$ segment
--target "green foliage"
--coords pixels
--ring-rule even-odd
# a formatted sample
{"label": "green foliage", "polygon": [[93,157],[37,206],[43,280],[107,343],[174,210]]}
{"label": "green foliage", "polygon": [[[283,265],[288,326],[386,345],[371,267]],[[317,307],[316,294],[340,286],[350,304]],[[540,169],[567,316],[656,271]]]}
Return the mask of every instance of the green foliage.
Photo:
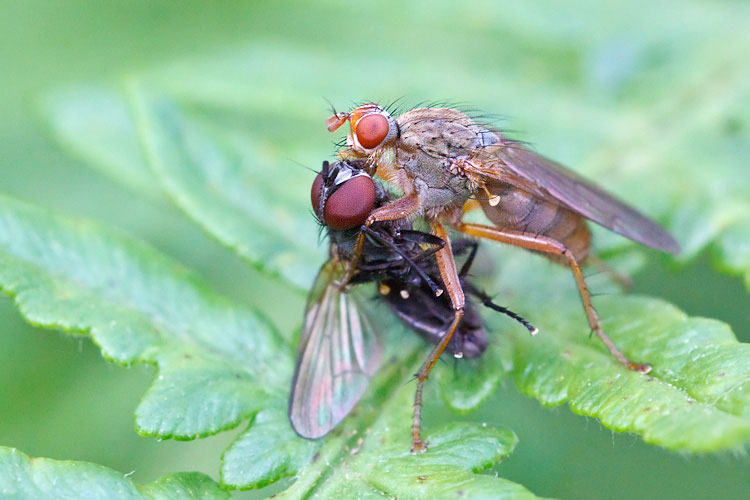
{"label": "green foliage", "polygon": [[84,462],[62,461],[40,458],[32,458],[14,449],[0,447],[0,496],[7,500],[22,500],[31,498],[58,499],[103,499],[164,500],[177,498],[192,500],[229,499],[230,495],[220,488],[218,484],[205,475],[198,473],[181,473],[171,474],[145,485],[137,485],[125,475],[99,465]]}
{"label": "green foliage", "polygon": [[139,126],[147,156],[165,190],[185,212],[220,241],[265,271],[279,275],[303,289],[309,286],[326,255],[323,246],[311,247],[310,243],[318,240],[318,227],[310,221],[304,204],[309,198],[309,187],[297,181],[299,173],[296,169],[277,169],[255,143],[246,136],[238,136],[211,123],[202,123],[186,119],[171,101],[138,89],[132,92]]}
{"label": "green foliage", "polygon": [[0,198],[0,282],[4,291],[12,295],[23,315],[35,325],[58,328],[75,333],[88,333],[101,348],[104,356],[117,363],[149,362],[159,366],[159,375],[136,412],[136,427],[141,434],[186,439],[209,435],[234,426],[267,404],[270,394],[285,386],[291,367],[288,347],[265,321],[253,311],[238,306],[216,295],[192,273],[147,246],[99,225],[60,217],[7,198]]}
{"label": "green foliage", "polygon": [[660,301],[635,298],[627,298],[618,301],[608,300],[601,310],[614,340],[636,359],[648,359],[653,365],[653,371],[644,377],[626,370],[612,370],[606,353],[583,341],[554,341],[538,347],[533,340],[519,340],[516,344],[514,378],[520,390],[549,406],[567,402],[574,413],[598,417],[605,426],[614,430],[637,432],[648,442],[673,449],[697,452],[714,451],[739,446],[750,440],[750,423],[747,418],[750,407],[747,395],[750,345],[738,343],[727,326],[717,321],[686,317],[683,313]]}
{"label": "green foliage", "polygon": [[[313,174],[293,162],[315,168],[331,155],[330,136],[321,125],[327,112],[319,96],[332,96],[337,106],[347,107],[352,100],[408,94],[407,102],[451,97],[491,111],[506,111],[538,151],[574,166],[666,224],[683,245],[682,263],[709,249],[719,270],[742,276],[750,288],[750,219],[747,136],[750,86],[746,57],[750,44],[742,32],[747,8],[693,3],[650,11],[646,18],[638,5],[623,6],[614,17],[598,2],[571,14],[517,3],[446,14],[446,7],[404,13],[389,20],[391,40],[407,33],[410,40],[366,58],[382,14],[364,5],[356,18],[373,20],[332,50],[329,43],[302,45],[269,44],[262,34],[249,45],[136,73],[119,85],[70,87],[47,96],[43,104],[57,140],[89,165],[154,200],[163,194],[213,238],[297,295],[305,291],[326,254],[309,211],[309,187]],[[149,246],[100,224],[65,217],[0,197],[0,284],[32,324],[90,336],[107,358],[120,364],[153,363],[159,373],[135,413],[138,433],[161,438],[194,439],[251,422],[223,456],[220,481],[225,488],[259,488],[288,477],[296,479],[281,496],[430,498],[460,492],[468,498],[531,497],[522,486],[482,473],[510,454],[517,441],[512,432],[489,425],[441,422],[424,428],[431,449],[421,457],[408,454],[412,385],[407,383],[425,350],[410,334],[396,331],[395,357],[383,368],[354,414],[324,440],[312,442],[299,439],[287,424],[285,403],[294,355],[294,330],[273,327],[259,312],[219,295],[204,281]],[[750,440],[750,351],[722,322],[690,317],[660,299],[617,295],[595,298],[607,332],[630,358],[654,365],[648,377],[624,370],[589,333],[569,272],[535,256],[486,244],[483,251],[492,257],[482,285],[541,329],[534,339],[512,322],[488,314],[492,346],[482,358],[438,367],[425,396],[435,402],[438,387],[446,405],[466,413],[482,404],[508,373],[520,391],[548,406],[567,403],[574,413],[595,417],[607,428],[637,434],[650,443],[689,454],[743,449]],[[634,272],[642,259],[634,245],[604,231],[596,233],[597,251],[616,267]],[[271,9],[258,13],[257,32],[268,22],[299,37],[316,35],[329,11],[311,11],[304,26],[285,26]],[[5,453],[0,475],[55,463],[43,460],[32,466],[20,453]],[[210,490],[212,483],[201,476],[181,475],[145,486],[144,493],[196,481]],[[85,489],[88,483],[66,464],[59,466],[61,479]],[[613,288],[601,275],[589,280],[595,290]],[[696,16],[720,25],[707,37]],[[84,466],[104,478],[115,475],[94,466]],[[136,489],[126,478],[111,487]],[[633,25],[644,31],[643,38],[631,38]],[[473,26],[470,37],[454,27]],[[301,310],[284,312],[301,320]]]}
{"label": "green foliage", "polygon": [[152,176],[141,151],[129,110],[117,96],[110,91],[93,86],[84,88],[74,87],[62,89],[51,95],[45,104],[53,124],[52,133],[61,144],[69,148],[70,152],[86,160],[88,164],[95,168],[101,168],[104,173],[112,176],[140,193],[156,196],[162,191],[154,185]]}

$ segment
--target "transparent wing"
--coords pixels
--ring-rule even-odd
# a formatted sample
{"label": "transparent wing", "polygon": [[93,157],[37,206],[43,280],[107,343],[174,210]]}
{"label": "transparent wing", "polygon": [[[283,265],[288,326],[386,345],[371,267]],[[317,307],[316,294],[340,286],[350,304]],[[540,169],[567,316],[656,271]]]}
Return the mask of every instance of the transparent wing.
{"label": "transparent wing", "polygon": [[379,366],[382,350],[368,315],[368,305],[357,286],[344,293],[336,283],[345,273],[340,261],[331,259],[321,269],[308,299],[289,403],[289,416],[293,427],[297,433],[306,438],[319,438],[329,432],[351,411],[366,389],[372,376]]}
{"label": "transparent wing", "polygon": [[483,161],[481,166],[469,168],[482,175],[515,185],[521,189],[545,197],[552,197],[568,208],[601,225],[630,239],[651,247],[675,254],[680,252],[679,244],[662,228],[656,223],[579,175],[557,163],[527,149],[517,142],[503,138],[499,142],[482,149],[481,157]]}

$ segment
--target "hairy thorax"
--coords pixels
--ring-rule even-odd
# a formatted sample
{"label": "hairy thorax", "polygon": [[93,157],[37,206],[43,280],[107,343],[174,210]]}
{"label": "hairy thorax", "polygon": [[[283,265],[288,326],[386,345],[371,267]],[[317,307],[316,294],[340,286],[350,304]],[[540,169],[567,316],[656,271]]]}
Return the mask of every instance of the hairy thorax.
{"label": "hairy thorax", "polygon": [[498,138],[496,134],[478,125],[470,118],[457,110],[422,108],[406,112],[398,118],[399,134],[393,146],[382,153],[378,162],[378,174],[396,184],[406,194],[417,193],[421,202],[421,210],[428,219],[440,218],[455,222],[460,218],[464,203],[476,194],[478,187],[477,181],[463,174],[457,166],[462,161],[471,159],[472,153],[483,146],[496,142]]}

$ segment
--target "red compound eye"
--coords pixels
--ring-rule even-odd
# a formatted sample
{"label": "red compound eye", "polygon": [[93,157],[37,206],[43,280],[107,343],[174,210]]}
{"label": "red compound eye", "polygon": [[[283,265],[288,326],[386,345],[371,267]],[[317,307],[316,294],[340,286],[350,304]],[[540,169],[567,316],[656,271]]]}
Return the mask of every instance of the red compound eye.
{"label": "red compound eye", "polygon": [[381,144],[388,134],[389,130],[389,123],[387,118],[381,114],[377,114],[373,113],[365,116],[356,122],[356,135],[360,145],[366,149],[371,149],[376,147]]}
{"label": "red compound eye", "polygon": [[316,177],[313,183],[311,191],[311,200],[314,213],[318,214],[317,213],[319,207],[321,190],[323,179],[322,175],[320,172]]}
{"label": "red compound eye", "polygon": [[324,211],[325,225],[335,230],[343,230],[362,225],[373,210],[375,199],[375,184],[369,176],[357,176],[345,182],[327,199]]}

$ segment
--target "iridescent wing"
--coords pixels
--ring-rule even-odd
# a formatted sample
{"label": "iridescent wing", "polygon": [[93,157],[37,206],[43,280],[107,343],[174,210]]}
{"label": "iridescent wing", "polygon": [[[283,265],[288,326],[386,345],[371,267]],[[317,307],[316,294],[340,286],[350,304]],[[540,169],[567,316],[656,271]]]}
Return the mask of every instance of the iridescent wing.
{"label": "iridescent wing", "polygon": [[368,305],[357,286],[345,292],[340,289],[338,282],[346,273],[340,260],[330,259],[320,270],[308,300],[289,402],[289,416],[293,427],[299,435],[312,439],[322,437],[332,429],[351,411],[366,389],[372,376],[379,366],[382,350],[368,316]]}
{"label": "iridescent wing", "polygon": [[680,252],[679,244],[662,228],[656,223],[579,175],[557,163],[531,151],[519,143],[502,137],[497,143],[481,148],[478,161],[467,167],[468,171],[514,185],[520,189],[543,197],[552,198],[569,209],[615,232],[635,241],[651,247],[675,254]]}

